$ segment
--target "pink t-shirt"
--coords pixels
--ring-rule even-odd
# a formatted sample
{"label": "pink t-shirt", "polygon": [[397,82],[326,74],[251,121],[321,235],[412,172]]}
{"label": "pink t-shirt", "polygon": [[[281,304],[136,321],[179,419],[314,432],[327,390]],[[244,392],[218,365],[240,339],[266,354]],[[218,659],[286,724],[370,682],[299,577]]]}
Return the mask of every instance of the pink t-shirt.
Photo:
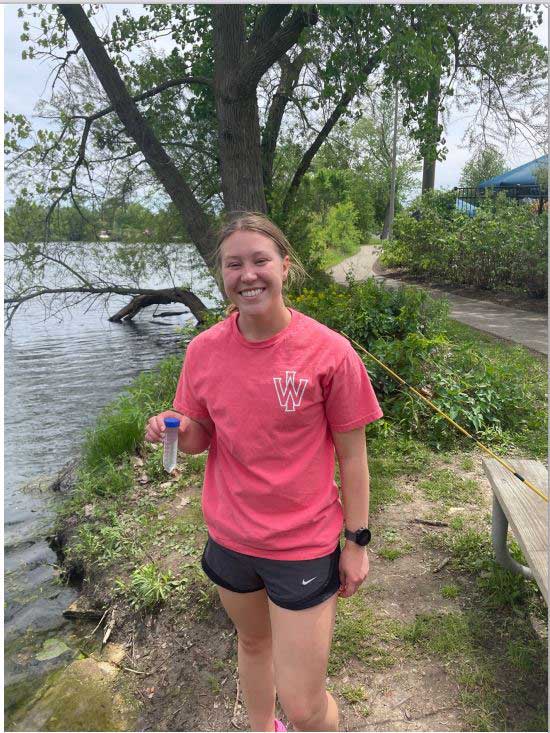
{"label": "pink t-shirt", "polygon": [[272,338],[259,342],[247,341],[238,329],[238,312],[195,337],[188,346],[173,405],[176,410],[192,418],[210,417],[215,426],[206,465],[202,502],[204,517],[211,537],[221,545],[238,552],[271,559],[300,560],[317,558],[333,552],[343,525],[343,512],[334,478],[335,454],[331,431],[346,432],[380,418],[382,414],[364,365],[347,339],[311,318],[291,308],[291,323]]}

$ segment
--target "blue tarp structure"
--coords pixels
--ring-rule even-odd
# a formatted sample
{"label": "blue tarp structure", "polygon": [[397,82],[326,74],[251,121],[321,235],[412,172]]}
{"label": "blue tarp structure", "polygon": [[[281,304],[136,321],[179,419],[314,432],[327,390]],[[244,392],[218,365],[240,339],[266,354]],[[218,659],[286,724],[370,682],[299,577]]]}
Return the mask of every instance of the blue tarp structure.
{"label": "blue tarp structure", "polygon": [[483,181],[475,188],[456,188],[457,193],[456,208],[470,217],[476,216],[476,205],[486,191],[490,190],[495,193],[502,191],[508,196],[517,200],[534,199],[540,201],[540,210],[542,210],[542,203],[547,197],[545,185],[541,186],[535,174],[539,169],[548,169],[548,154],[534,160],[507,172]]}
{"label": "blue tarp structure", "polygon": [[[539,195],[539,183],[535,175],[537,169],[548,167],[548,156],[544,155],[528,163],[522,165],[512,170],[481,182],[477,188],[483,190],[488,188],[499,189],[508,189],[518,186],[522,186],[522,193],[527,196],[530,193],[536,197]],[[530,192],[528,188],[532,186],[537,188]]]}

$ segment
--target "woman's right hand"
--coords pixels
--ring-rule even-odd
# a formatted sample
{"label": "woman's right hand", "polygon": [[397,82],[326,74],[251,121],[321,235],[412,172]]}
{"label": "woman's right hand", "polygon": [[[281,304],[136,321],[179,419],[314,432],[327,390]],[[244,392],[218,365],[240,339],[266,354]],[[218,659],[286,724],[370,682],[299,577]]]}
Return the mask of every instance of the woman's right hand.
{"label": "woman's right hand", "polygon": [[164,420],[165,417],[175,417],[180,419],[180,424],[179,431],[182,432],[186,428],[188,420],[184,415],[173,410],[167,410],[150,418],[146,423],[145,438],[146,441],[152,443],[158,443],[163,441],[165,429]]}

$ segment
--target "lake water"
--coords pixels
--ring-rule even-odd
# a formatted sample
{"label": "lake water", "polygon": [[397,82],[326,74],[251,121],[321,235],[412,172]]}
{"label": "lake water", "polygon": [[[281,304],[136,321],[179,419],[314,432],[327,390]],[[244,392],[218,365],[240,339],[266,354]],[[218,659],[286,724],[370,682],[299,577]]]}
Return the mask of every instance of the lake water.
{"label": "lake water", "polygon": [[[5,687],[11,687],[6,699],[8,708],[37,688],[40,679],[64,659],[37,660],[36,655],[45,640],[51,637],[63,639],[69,646],[78,644],[74,624],[63,619],[62,612],[75,597],[75,591],[56,582],[56,557],[45,540],[52,523],[55,498],[48,491],[28,487],[29,482],[54,475],[68,461],[77,456],[86,429],[92,427],[101,409],[114,399],[139,373],[153,368],[163,357],[182,351],[183,337],[177,328],[193,320],[189,314],[164,318],[153,318],[154,306],[144,310],[130,323],[110,323],[107,318],[128,302],[128,297],[115,296],[105,309],[98,301],[94,306],[85,302],[46,318],[43,304],[33,301],[16,315],[4,343],[4,383],[5,405],[4,427],[5,639]],[[194,249],[184,244],[170,248],[170,273],[144,272],[143,287],[170,287],[176,282],[190,284],[208,306],[215,305],[216,297],[203,292],[214,284],[194,256]],[[183,305],[159,306],[161,311],[184,311]],[[95,269],[99,272],[105,264],[92,252]],[[4,277],[7,285],[13,273],[7,264]],[[80,245],[79,257],[86,256],[86,245]],[[47,276],[60,278],[52,270]]]}

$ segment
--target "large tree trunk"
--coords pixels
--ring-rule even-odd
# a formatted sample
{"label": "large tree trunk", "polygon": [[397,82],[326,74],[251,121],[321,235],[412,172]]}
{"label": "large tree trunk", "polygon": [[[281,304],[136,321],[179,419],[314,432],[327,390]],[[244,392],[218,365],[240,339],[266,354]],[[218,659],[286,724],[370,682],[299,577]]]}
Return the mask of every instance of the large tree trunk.
{"label": "large tree trunk", "polygon": [[259,115],[255,87],[244,96],[237,85],[238,77],[247,55],[245,25],[245,8],[241,5],[216,5],[213,14],[215,68],[214,87],[217,113],[222,191],[226,211],[247,210],[266,212],[266,207],[261,168]]}
{"label": "large tree trunk", "polygon": [[184,220],[186,229],[206,262],[210,267],[215,247],[215,239],[207,218],[188,185],[156,137],[152,129],[131,97],[123,81],[80,4],[60,4],[59,8],[77,39],[108,97],[116,113],[168,194]]}
{"label": "large tree trunk", "polygon": [[[438,123],[440,96],[440,83],[441,77],[439,74],[434,80],[431,88],[428,93],[428,109],[434,129],[438,130]],[[422,194],[429,190],[433,190],[435,186],[435,180],[436,162],[435,153],[424,157],[423,162]],[[437,137],[432,140],[435,152],[435,147],[439,141],[439,134],[436,133]]]}

